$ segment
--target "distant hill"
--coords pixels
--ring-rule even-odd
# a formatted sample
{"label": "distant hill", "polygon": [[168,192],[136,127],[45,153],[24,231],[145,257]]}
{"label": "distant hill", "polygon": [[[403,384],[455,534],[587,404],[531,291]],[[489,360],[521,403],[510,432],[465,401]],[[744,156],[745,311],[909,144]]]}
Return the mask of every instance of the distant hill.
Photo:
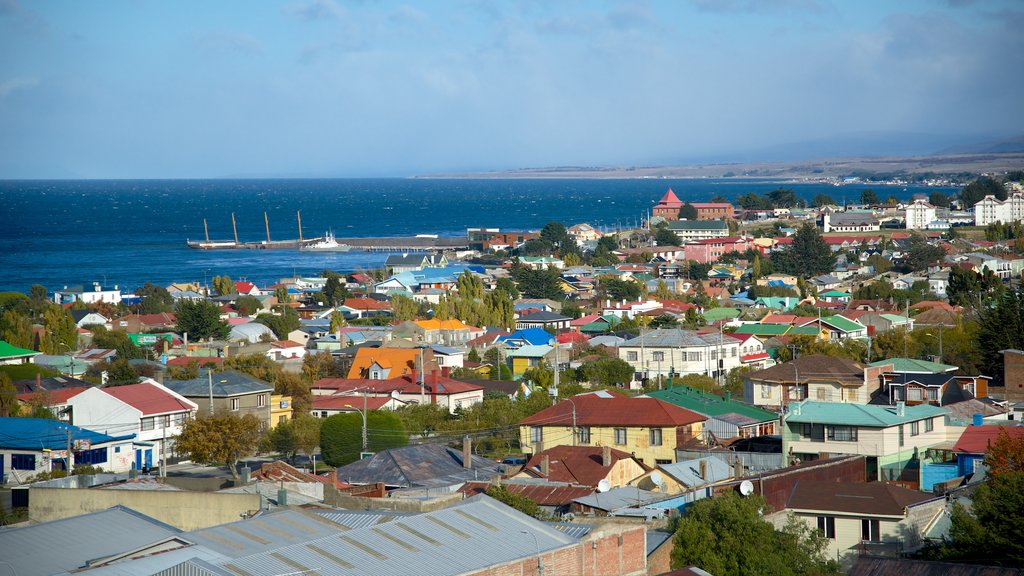
{"label": "distant hill", "polygon": [[945,148],[935,153],[937,155],[970,154],[990,154],[1013,153],[1024,152],[1024,135],[1018,135],[1018,136],[1002,139],[970,144],[962,144]]}

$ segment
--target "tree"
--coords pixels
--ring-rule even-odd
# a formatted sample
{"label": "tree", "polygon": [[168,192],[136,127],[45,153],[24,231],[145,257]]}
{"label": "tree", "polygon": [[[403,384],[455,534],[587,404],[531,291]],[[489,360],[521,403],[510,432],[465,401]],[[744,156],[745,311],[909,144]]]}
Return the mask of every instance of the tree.
{"label": "tree", "polygon": [[820,193],[815,195],[812,201],[812,206],[816,208],[827,206],[835,206],[836,202],[834,198],[824,193]]}
{"label": "tree", "polygon": [[252,414],[241,416],[231,413],[222,413],[211,416],[202,416],[185,422],[182,431],[177,440],[175,448],[179,453],[188,454],[192,460],[205,463],[226,463],[234,479],[239,480],[237,465],[239,459],[255,452],[260,440],[260,420]]}
{"label": "tree", "polygon": [[234,281],[229,276],[225,275],[223,276],[214,276],[212,279],[212,284],[214,292],[218,295],[223,296],[237,293],[236,287]]}
{"label": "tree", "polygon": [[515,282],[510,278],[502,277],[497,279],[495,286],[495,290],[501,290],[507,293],[512,300],[516,300],[520,298],[520,294]]}
{"label": "tree", "polygon": [[771,258],[774,269],[779,272],[806,278],[828,273],[834,269],[837,258],[816,227],[810,223],[806,223],[798,229],[794,237],[792,246],[787,250],[774,254]]}
{"label": "tree", "polygon": [[279,424],[269,432],[270,445],[273,450],[287,459],[293,462],[297,450],[297,446],[293,426],[293,421],[287,421]]}
{"label": "tree", "polygon": [[0,316],[0,340],[5,341],[14,346],[27,349],[34,349],[35,335],[32,329],[32,324],[30,319],[24,314],[14,309],[7,309]]}
{"label": "tree", "polygon": [[440,429],[443,423],[451,417],[450,413],[442,406],[431,404],[409,404],[394,411],[400,418],[404,427],[411,435],[415,435],[420,438],[427,438]]}
{"label": "tree", "polygon": [[116,386],[137,383],[139,378],[139,372],[129,363],[127,359],[119,357],[110,364],[107,371],[108,375],[107,382],[108,386]]}
{"label": "tree", "polygon": [[235,307],[239,315],[248,317],[261,310],[263,305],[259,299],[253,296],[246,295],[238,298],[235,302]]}
{"label": "tree", "polygon": [[614,300],[624,300],[631,301],[639,299],[644,293],[644,288],[640,283],[632,280],[624,280],[612,277],[606,277],[601,279],[601,285],[608,297]]}
{"label": "tree", "polygon": [[974,494],[970,512],[958,503],[954,504],[949,535],[951,540],[949,544],[925,551],[925,556],[930,560],[957,561],[1002,566],[1021,566],[1024,562],[1024,536],[1019,518],[1024,517],[1024,472],[1010,471],[997,476],[979,486]]}
{"label": "tree", "polygon": [[540,519],[544,514],[537,503],[528,497],[510,492],[504,485],[491,485],[484,491],[487,495],[529,516]]}
{"label": "tree", "polygon": [[315,382],[320,379],[340,376],[340,366],[329,351],[315,352],[311,351],[303,357],[303,374],[309,382]]}
{"label": "tree", "polygon": [[293,300],[291,296],[288,292],[288,289],[284,286],[280,286],[274,289],[273,295],[279,304],[284,304],[289,303]]}
{"label": "tree", "polygon": [[738,197],[736,201],[744,210],[769,210],[773,208],[772,203],[770,199],[759,195],[753,192],[750,192]]}
{"label": "tree", "polygon": [[658,228],[655,234],[655,240],[659,246],[682,246],[682,239],[674,232],[666,227]]}
{"label": "tree", "polygon": [[866,205],[876,205],[881,203],[880,199],[876,192],[872,189],[868,188],[868,189],[863,190],[860,196],[860,203]]}
{"label": "tree", "polygon": [[540,233],[540,239],[546,242],[556,248],[562,248],[575,243],[569,235],[565,226],[558,222],[548,222],[542,229]]}
{"label": "tree", "polygon": [[535,270],[522,266],[513,271],[513,275],[523,296],[529,298],[543,298],[557,300],[564,300],[564,294],[561,287],[562,283],[561,276],[557,268],[552,267],[547,269]]}
{"label": "tree", "polygon": [[685,202],[680,208],[678,215],[678,218],[682,220],[698,220],[698,212],[696,208],[691,204],[689,202]]}
{"label": "tree", "polygon": [[19,411],[19,403],[17,397],[17,389],[14,385],[11,379],[6,373],[0,372],[0,417],[13,417],[18,415]]}
{"label": "tree", "polygon": [[311,416],[307,413],[303,413],[290,422],[292,428],[296,449],[304,453],[308,458],[312,459],[313,454],[320,444],[320,433],[323,420]]}
{"label": "tree", "polygon": [[92,330],[92,346],[98,348],[112,349],[116,351],[116,357],[126,359],[137,359],[145,357],[145,354],[139,346],[132,341],[127,332],[120,330],[109,330],[102,326],[95,326]]}
{"label": "tree", "polygon": [[390,297],[393,318],[400,321],[406,321],[416,319],[419,313],[419,304],[415,301],[408,297],[396,294]]}
{"label": "tree", "polygon": [[194,301],[183,299],[176,304],[175,311],[177,322],[176,333],[188,333],[189,337],[194,341],[210,338],[221,339],[226,338],[230,330],[227,324],[220,319],[220,310],[216,303],[209,301]]}
{"label": "tree", "polygon": [[972,207],[979,201],[988,195],[994,196],[999,200],[1005,200],[1007,197],[1006,189],[998,182],[991,178],[986,176],[982,176],[970,183],[959,192],[958,196],[965,209]]}
{"label": "tree", "polygon": [[46,331],[40,343],[40,349],[43,353],[55,355],[74,352],[77,348],[77,326],[69,311],[59,306],[50,306],[43,314]]}
{"label": "tree", "polygon": [[300,327],[301,323],[297,312],[292,307],[283,307],[280,314],[262,313],[257,316],[255,321],[264,325],[271,329],[278,338],[283,339],[287,338],[288,334]]}
{"label": "tree", "polygon": [[1002,349],[1024,349],[1024,289],[1007,290],[996,302],[994,306],[982,308],[980,312],[978,341],[977,345],[981,353],[981,365],[982,373],[992,375],[995,382],[1002,382],[1004,373]]}
{"label": "tree", "polygon": [[330,306],[337,306],[344,302],[345,299],[351,296],[347,286],[343,284],[339,275],[332,273],[328,276],[322,292],[326,300],[326,304]]}
{"label": "tree", "polygon": [[787,208],[798,207],[802,203],[792,189],[778,188],[768,193],[768,197],[774,207]]}
{"label": "tree", "polygon": [[677,384],[688,387],[707,392],[714,392],[720,389],[715,379],[703,374],[687,374],[673,381],[673,385]]}
{"label": "tree", "polygon": [[690,509],[688,513],[677,522],[673,539],[674,545],[671,555],[671,566],[676,569],[693,565],[718,576],[744,576],[750,574],[769,574],[781,576],[841,574],[838,563],[824,560],[825,540],[814,531],[790,521],[785,532],[776,531],[770,523],[762,518],[762,511],[767,508],[766,500],[757,495],[743,497],[731,491],[722,495],[698,501]]}
{"label": "tree", "polygon": [[1024,436],[1011,436],[1004,426],[998,430],[997,440],[989,446],[984,460],[987,467],[989,476],[996,478],[1013,473],[1024,473]]}
{"label": "tree", "polygon": [[577,319],[583,316],[583,310],[576,302],[566,300],[562,305],[560,312],[562,315],[573,319]]}
{"label": "tree", "polygon": [[166,288],[147,282],[137,291],[137,295],[143,298],[139,307],[139,312],[143,314],[152,314],[156,313],[169,312],[173,310],[174,302],[173,298]]}
{"label": "tree", "polygon": [[[358,460],[361,448],[362,418],[358,412],[332,415],[322,423],[320,445],[323,458],[328,465],[338,467]],[[373,452],[406,445],[408,441],[408,435],[401,419],[395,413],[376,410],[367,413],[368,449]],[[354,397],[353,402],[359,402]]]}
{"label": "tree", "polygon": [[626,384],[632,381],[635,373],[634,368],[627,362],[618,358],[603,358],[596,361],[583,364],[582,369],[585,378],[592,384],[611,387]]}
{"label": "tree", "polygon": [[937,207],[944,208],[948,208],[950,204],[949,196],[941,192],[937,191],[933,191],[929,196],[929,203]]}
{"label": "tree", "polygon": [[942,261],[946,254],[942,248],[928,243],[927,238],[922,234],[914,232],[909,241],[909,247],[905,265],[912,271],[921,271],[926,269],[929,264]]}

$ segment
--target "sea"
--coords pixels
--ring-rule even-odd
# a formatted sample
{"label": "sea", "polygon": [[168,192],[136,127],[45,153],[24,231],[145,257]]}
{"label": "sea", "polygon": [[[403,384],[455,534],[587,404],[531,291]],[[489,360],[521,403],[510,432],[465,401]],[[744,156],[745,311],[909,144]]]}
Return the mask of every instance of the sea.
{"label": "sea", "polygon": [[[326,269],[347,272],[383,267],[386,252],[313,253],[294,250],[199,250],[187,248],[187,240],[203,240],[205,217],[211,239],[233,239],[231,216],[234,212],[240,241],[258,241],[266,239],[264,212],[268,220],[272,239],[297,239],[299,212],[305,239],[331,231],[338,237],[413,236],[419,234],[462,236],[468,227],[492,227],[507,230],[536,230],[553,220],[569,225],[585,222],[608,231],[639,225],[669,187],[684,201],[707,201],[719,194],[730,200],[748,192],[763,194],[783,185],[807,200],[822,192],[839,201],[857,201],[865,184],[789,183],[752,179],[409,179],[79,180],[0,180],[0,291],[26,291],[35,283],[52,291],[66,286],[99,284],[131,290],[145,283],[207,282],[217,274],[268,285],[287,277],[317,275]],[[895,196],[901,200],[938,190],[950,195],[956,188],[871,186],[883,198]]]}

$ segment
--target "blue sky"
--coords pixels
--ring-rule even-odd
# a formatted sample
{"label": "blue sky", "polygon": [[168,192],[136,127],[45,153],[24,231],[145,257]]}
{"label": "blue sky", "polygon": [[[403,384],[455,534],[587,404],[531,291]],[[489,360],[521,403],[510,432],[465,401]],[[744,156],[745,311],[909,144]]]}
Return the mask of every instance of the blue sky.
{"label": "blue sky", "polygon": [[0,0],[0,178],[159,178],[245,176],[378,176],[561,165],[645,165],[749,157],[781,145],[892,133],[982,139],[1024,133],[1024,4],[1010,0],[833,1],[823,0],[683,0],[626,2],[566,0],[392,2],[384,0],[297,0],[293,2],[108,0],[102,2]]}

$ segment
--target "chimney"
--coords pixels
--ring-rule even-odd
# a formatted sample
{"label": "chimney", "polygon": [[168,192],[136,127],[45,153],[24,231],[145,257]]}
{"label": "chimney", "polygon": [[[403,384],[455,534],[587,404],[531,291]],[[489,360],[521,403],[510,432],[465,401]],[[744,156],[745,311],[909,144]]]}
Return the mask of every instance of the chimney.
{"label": "chimney", "polygon": [[610,467],[612,463],[611,454],[611,448],[608,446],[604,446],[602,452],[602,467]]}
{"label": "chimney", "polygon": [[549,466],[550,460],[548,455],[543,455],[541,461],[541,473],[543,477],[547,478],[549,473]]}
{"label": "chimney", "polygon": [[41,374],[37,372],[35,391],[40,391],[42,387],[41,386]]}
{"label": "chimney", "polygon": [[450,367],[448,366],[445,366],[441,367],[441,376],[445,378],[449,378],[450,376]]}
{"label": "chimney", "polygon": [[435,392],[437,390],[437,386],[439,383],[440,375],[440,371],[436,369],[432,371],[432,382],[434,385]]}
{"label": "chimney", "polygon": [[468,435],[463,438],[463,467],[466,469],[472,469],[472,443],[471,439]]}
{"label": "chimney", "polygon": [[699,462],[699,475],[701,479],[706,481],[708,480],[707,475],[707,461],[702,458]]}
{"label": "chimney", "polygon": [[739,478],[743,476],[744,469],[742,462],[738,456],[733,464],[733,475],[735,478]]}
{"label": "chimney", "polygon": [[502,477],[500,474],[494,476],[491,481],[492,486],[499,487],[502,485]]}

